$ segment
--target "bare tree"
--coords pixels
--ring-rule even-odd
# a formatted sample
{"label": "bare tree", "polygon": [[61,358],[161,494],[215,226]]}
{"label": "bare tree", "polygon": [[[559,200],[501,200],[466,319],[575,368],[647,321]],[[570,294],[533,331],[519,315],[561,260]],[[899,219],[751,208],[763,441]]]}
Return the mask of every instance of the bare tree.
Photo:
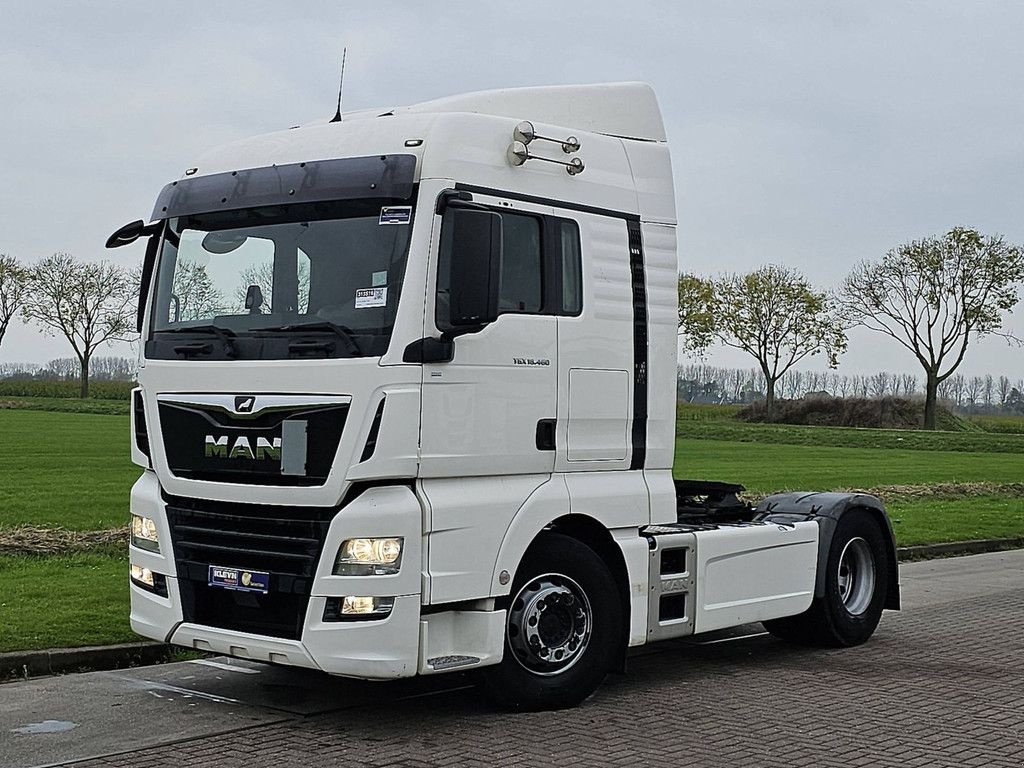
{"label": "bare tree", "polygon": [[129,341],[135,332],[134,313],[138,287],[130,271],[109,262],[79,262],[68,253],[57,253],[36,264],[30,271],[27,295],[22,311],[25,319],[38,323],[46,333],[63,335],[70,343],[80,363],[80,397],[88,397],[90,361],[97,347],[114,340]]}
{"label": "bare tree", "polygon": [[177,264],[173,280],[172,294],[177,298],[175,321],[190,321],[211,318],[225,311],[223,295],[215,286],[204,265],[185,261]]}
{"label": "bare tree", "polygon": [[902,374],[901,379],[902,389],[904,396],[912,396],[916,394],[918,383],[917,376],[910,374]]}
{"label": "bare tree", "polygon": [[863,262],[845,279],[843,291],[854,322],[889,336],[913,353],[925,372],[925,428],[934,429],[936,422],[936,398],[938,384],[953,373],[964,359],[970,338],[993,334],[1015,339],[1002,329],[1003,315],[1014,307],[1019,299],[1016,286],[1024,277],[1024,253],[998,236],[984,236],[974,230],[957,227],[941,237],[932,237],[904,244],[892,250],[878,263]]}
{"label": "bare tree", "polygon": [[889,379],[889,374],[883,371],[875,374],[869,377],[869,389],[871,397],[879,398],[884,397],[888,391]]}
{"label": "bare tree", "polygon": [[958,373],[952,379],[951,396],[957,408],[963,407],[966,389],[966,380],[964,376]]}
{"label": "bare tree", "polygon": [[836,367],[838,356],[847,348],[843,321],[833,300],[827,293],[817,291],[796,271],[770,264],[745,275],[734,275],[707,281],[690,275],[680,279],[680,305],[679,322],[685,345],[700,353],[714,340],[746,352],[756,360],[766,382],[766,408],[771,412],[776,396],[776,387],[781,378],[800,361],[813,355],[824,354],[830,367]]}
{"label": "bare tree", "polygon": [[949,379],[944,379],[938,383],[937,390],[937,398],[947,403],[951,403],[953,399],[953,382]]}
{"label": "bare tree", "polygon": [[1011,389],[1011,383],[1009,378],[1005,375],[1001,375],[998,380],[998,394],[1000,407],[1005,406]]}
{"label": "bare tree", "polygon": [[995,392],[995,384],[993,376],[990,374],[986,374],[983,381],[982,396],[982,401],[986,408],[989,408],[993,405]]}
{"label": "bare tree", "polygon": [[99,379],[117,381],[131,380],[135,374],[136,368],[135,361],[130,358],[118,356],[94,357],[91,366],[91,372],[94,379]]}
{"label": "bare tree", "polygon": [[850,391],[850,379],[848,375],[844,374],[839,377],[839,382],[838,386],[841,397],[846,398]]}
{"label": "bare tree", "polygon": [[898,374],[894,373],[889,376],[889,380],[888,387],[891,394],[897,397],[901,395],[902,391],[902,377]]}
{"label": "bare tree", "polygon": [[77,377],[80,372],[80,366],[76,359],[72,358],[56,358],[48,361],[45,368],[48,375],[53,378],[60,380],[71,380]]}
{"label": "bare tree", "polygon": [[739,401],[742,393],[744,384],[746,380],[746,373],[741,369],[734,369],[732,372],[731,384],[732,392],[732,398],[733,402]]}
{"label": "bare tree", "polygon": [[969,404],[973,406],[977,404],[981,397],[983,389],[983,379],[978,376],[972,376],[967,382],[965,392]]}
{"label": "bare tree", "polygon": [[11,320],[21,308],[24,302],[27,279],[27,274],[25,269],[13,255],[0,254],[0,344],[3,339]]}

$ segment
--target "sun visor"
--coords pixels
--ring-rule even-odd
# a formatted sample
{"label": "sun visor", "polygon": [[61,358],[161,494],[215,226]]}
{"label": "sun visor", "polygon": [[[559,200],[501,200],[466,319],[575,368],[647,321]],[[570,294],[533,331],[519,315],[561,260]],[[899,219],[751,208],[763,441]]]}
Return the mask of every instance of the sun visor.
{"label": "sun visor", "polygon": [[182,179],[169,184],[160,192],[151,220],[158,220],[193,214],[242,209],[263,206],[363,198],[409,199],[412,195],[416,160],[414,155],[400,154],[326,160],[255,168]]}

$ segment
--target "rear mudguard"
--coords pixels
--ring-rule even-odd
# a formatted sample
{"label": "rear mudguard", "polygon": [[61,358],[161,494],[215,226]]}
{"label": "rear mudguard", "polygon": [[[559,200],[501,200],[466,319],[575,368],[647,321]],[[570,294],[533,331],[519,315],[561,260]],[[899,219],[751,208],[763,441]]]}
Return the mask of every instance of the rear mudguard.
{"label": "rear mudguard", "polygon": [[766,497],[757,507],[755,520],[768,522],[793,523],[812,519],[819,524],[820,530],[815,596],[820,598],[824,593],[826,566],[831,543],[837,524],[842,515],[852,509],[863,509],[875,517],[884,531],[888,532],[887,558],[890,572],[894,576],[889,580],[885,609],[900,610],[900,591],[895,538],[891,522],[880,499],[872,495],[853,493],[791,492]]}

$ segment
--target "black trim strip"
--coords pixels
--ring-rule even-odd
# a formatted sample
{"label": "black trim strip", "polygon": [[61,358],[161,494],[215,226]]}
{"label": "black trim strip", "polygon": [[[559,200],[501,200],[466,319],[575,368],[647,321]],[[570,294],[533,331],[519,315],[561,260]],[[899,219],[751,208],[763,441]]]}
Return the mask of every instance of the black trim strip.
{"label": "black trim strip", "polygon": [[374,453],[377,442],[385,404],[386,396],[381,398],[373,420],[371,426],[359,463],[367,461]]}
{"label": "black trim strip", "polygon": [[461,183],[456,183],[455,190],[483,194],[569,210],[617,218],[639,223],[640,219],[639,214],[630,213],[549,198],[478,186]]}
{"label": "black trim strip", "polygon": [[627,224],[632,290],[633,316],[634,358],[632,445],[631,469],[643,469],[645,464],[648,410],[648,383],[647,379],[648,355],[648,338],[647,305],[642,239],[639,220],[628,220]]}

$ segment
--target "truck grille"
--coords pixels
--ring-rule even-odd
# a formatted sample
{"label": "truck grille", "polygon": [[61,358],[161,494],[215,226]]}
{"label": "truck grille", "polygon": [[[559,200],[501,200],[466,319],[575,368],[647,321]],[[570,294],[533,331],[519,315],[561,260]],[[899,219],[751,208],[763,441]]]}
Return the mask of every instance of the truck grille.
{"label": "truck grille", "polygon": [[[261,401],[272,401],[270,405],[252,414],[231,412],[229,404],[234,397],[221,395],[160,395],[158,399],[159,421],[168,465],[175,476],[195,480],[253,485],[320,486],[326,482],[332,468],[348,413],[349,404],[331,402],[278,405],[275,400],[288,400],[283,396],[251,396],[258,409]],[[289,445],[284,431],[289,424],[298,431],[298,444]],[[286,460],[285,453],[297,453],[294,463]]]}
{"label": "truck grille", "polygon": [[[216,627],[291,639],[300,638],[316,568],[331,519],[337,514],[338,509],[240,504],[167,497],[167,514],[177,567],[185,621]],[[210,565],[266,572],[270,574],[269,593],[237,592],[207,585]]]}

